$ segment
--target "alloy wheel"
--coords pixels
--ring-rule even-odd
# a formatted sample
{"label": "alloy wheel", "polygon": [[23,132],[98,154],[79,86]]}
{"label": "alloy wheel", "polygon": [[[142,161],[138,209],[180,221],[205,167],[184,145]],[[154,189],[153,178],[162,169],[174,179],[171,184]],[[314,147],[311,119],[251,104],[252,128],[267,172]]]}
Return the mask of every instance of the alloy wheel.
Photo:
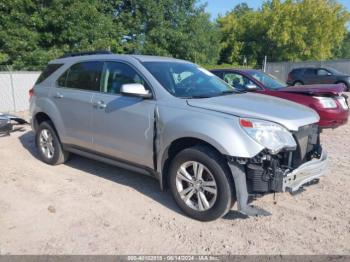
{"label": "alloy wheel", "polygon": [[188,161],[181,165],[177,172],[176,179],[176,187],[179,194],[182,200],[189,207],[197,211],[205,211],[210,209],[215,203],[217,196],[217,185],[214,177],[206,166],[196,161]]}
{"label": "alloy wheel", "polygon": [[53,137],[49,129],[42,129],[40,133],[39,140],[40,149],[44,156],[49,159],[53,158],[55,151],[55,149],[53,143]]}

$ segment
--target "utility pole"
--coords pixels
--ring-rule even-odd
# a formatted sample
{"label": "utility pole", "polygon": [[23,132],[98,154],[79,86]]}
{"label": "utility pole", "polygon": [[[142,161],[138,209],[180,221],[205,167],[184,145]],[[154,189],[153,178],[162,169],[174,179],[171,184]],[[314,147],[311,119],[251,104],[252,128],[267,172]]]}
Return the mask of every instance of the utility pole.
{"label": "utility pole", "polygon": [[266,72],[267,62],[267,57],[265,54],[263,65],[263,71]]}

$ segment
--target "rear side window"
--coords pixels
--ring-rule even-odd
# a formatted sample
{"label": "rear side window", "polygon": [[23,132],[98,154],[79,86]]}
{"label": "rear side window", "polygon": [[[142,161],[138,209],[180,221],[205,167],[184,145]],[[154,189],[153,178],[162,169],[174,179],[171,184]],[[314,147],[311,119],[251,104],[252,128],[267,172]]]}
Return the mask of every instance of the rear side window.
{"label": "rear side window", "polygon": [[38,84],[44,81],[45,80],[51,75],[64,64],[48,64],[46,68],[44,70],[40,75],[35,84]]}
{"label": "rear side window", "polygon": [[316,70],[314,69],[309,68],[311,69],[306,69],[304,73],[304,75],[309,75],[307,76],[315,75],[316,74]]}
{"label": "rear side window", "polygon": [[304,71],[301,69],[293,69],[290,73],[290,74],[297,75],[302,73]]}
{"label": "rear side window", "polygon": [[103,67],[103,62],[91,61],[89,62],[83,62],[75,64],[68,69],[57,81],[59,86],[63,87],[93,91],[100,91],[100,85],[101,75]]}

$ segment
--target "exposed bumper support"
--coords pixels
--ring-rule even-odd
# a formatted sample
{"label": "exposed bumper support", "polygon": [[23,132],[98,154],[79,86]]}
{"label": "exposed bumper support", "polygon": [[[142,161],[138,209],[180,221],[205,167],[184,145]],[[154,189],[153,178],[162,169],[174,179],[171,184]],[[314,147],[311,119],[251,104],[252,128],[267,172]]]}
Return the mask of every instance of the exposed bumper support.
{"label": "exposed bumper support", "polygon": [[317,159],[314,159],[303,164],[299,167],[288,174],[283,178],[282,191],[284,192],[288,192],[292,193],[297,191],[304,185],[324,175],[325,175],[328,162],[328,156],[326,151],[322,150],[321,158]]}
{"label": "exposed bumper support", "polygon": [[235,185],[237,201],[238,211],[245,215],[250,216],[267,216],[272,214],[268,212],[268,211],[248,205],[248,191],[246,181],[246,175],[244,171],[240,168],[233,164],[229,164],[234,181]]}

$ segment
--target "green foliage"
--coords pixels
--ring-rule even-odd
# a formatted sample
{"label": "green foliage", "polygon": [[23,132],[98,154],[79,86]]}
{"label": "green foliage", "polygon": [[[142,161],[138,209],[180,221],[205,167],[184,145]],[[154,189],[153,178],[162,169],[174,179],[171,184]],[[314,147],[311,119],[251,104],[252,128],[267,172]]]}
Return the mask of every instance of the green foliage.
{"label": "green foliage", "polygon": [[350,32],[348,32],[348,33],[344,39],[344,40],[340,46],[334,50],[335,54],[335,58],[348,59],[350,59]]}
{"label": "green foliage", "polygon": [[209,21],[209,14],[204,12],[204,6],[196,6],[196,0],[184,0],[180,1],[168,0],[126,0],[119,6],[118,13],[121,15],[117,18],[123,25],[130,29],[126,39],[125,51],[127,52],[168,56],[191,60],[197,62],[201,62],[212,63],[217,61],[219,50],[219,37],[217,28]]}
{"label": "green foliage", "polygon": [[250,65],[261,64],[266,54],[270,61],[315,59],[322,60],[333,57],[350,57],[350,34],[343,40],[347,33],[346,24],[349,20],[349,13],[334,0],[273,0],[265,1],[259,10],[254,10],[244,3],[236,6],[228,13],[214,22],[210,21],[209,14],[205,12],[205,6],[199,4],[199,0],[24,0],[0,0],[0,64],[8,65],[15,69],[41,69],[48,61],[68,52],[106,49],[116,53],[131,53],[170,56],[193,61],[200,64],[215,65],[218,61],[226,67],[236,67],[243,64],[245,60]]}
{"label": "green foliage", "polygon": [[121,46],[115,39],[121,38],[123,33],[114,19],[113,13],[109,10],[105,8],[104,1],[86,0],[75,1],[65,0],[51,0],[47,1],[33,0],[0,0],[0,52],[6,55],[6,60],[1,60],[17,69],[40,69],[50,60],[70,51],[105,49],[110,49],[114,51],[119,51]]}
{"label": "green foliage", "polygon": [[14,69],[40,69],[50,60],[68,52],[106,49],[116,53],[135,53],[171,56],[206,63],[216,63],[219,53],[219,42],[218,29],[210,22],[208,14],[204,12],[204,7],[198,5],[196,0],[184,0],[180,1],[172,0],[49,0],[0,0],[0,63],[11,65]]}
{"label": "green foliage", "polygon": [[341,44],[347,31],[346,24],[349,20],[349,13],[339,4],[335,1],[327,0],[272,0],[265,1],[260,10],[253,11],[246,6],[242,7],[237,7],[225,16],[218,19],[219,26],[222,33],[222,48],[220,57],[220,61],[228,63],[239,62],[243,56],[248,57],[248,61],[262,62],[265,55],[272,61],[292,60],[292,61],[312,59],[319,60],[324,60],[334,56],[334,49]]}

